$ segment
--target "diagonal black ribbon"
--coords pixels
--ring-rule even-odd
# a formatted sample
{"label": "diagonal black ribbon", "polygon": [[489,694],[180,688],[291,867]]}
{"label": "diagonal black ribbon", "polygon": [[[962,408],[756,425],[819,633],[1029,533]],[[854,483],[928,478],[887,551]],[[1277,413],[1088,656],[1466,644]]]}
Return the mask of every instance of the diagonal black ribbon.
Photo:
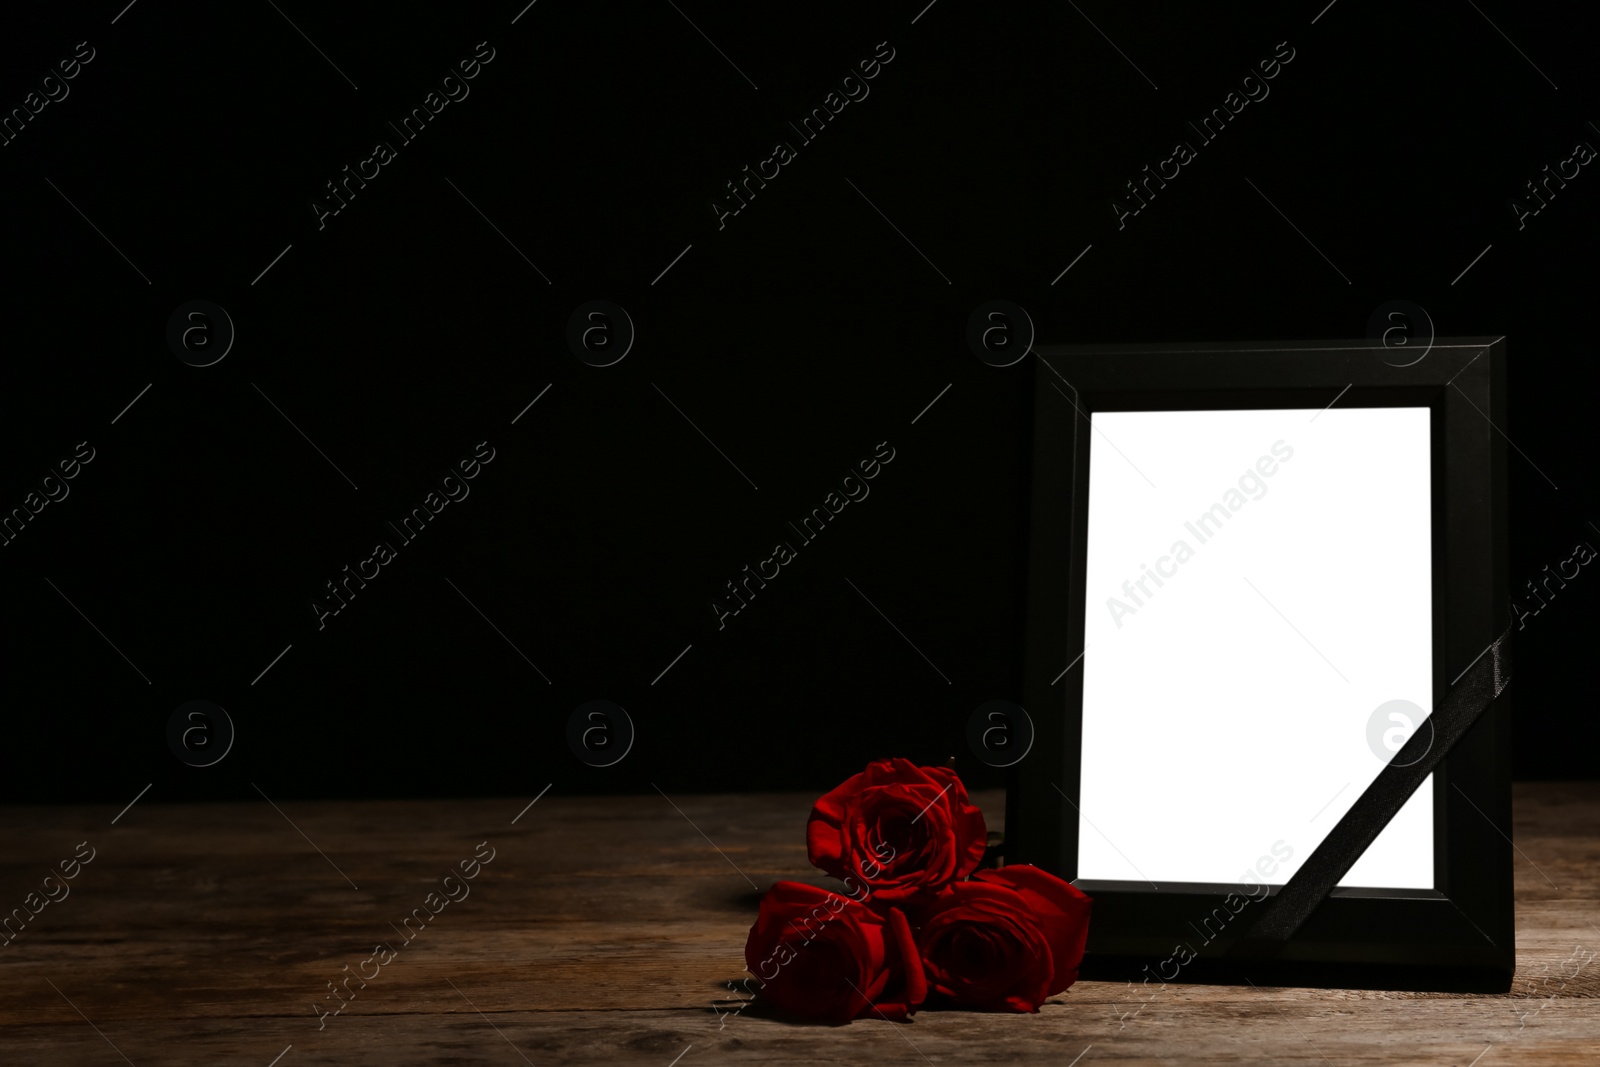
{"label": "diagonal black ribbon", "polygon": [[1229,958],[1271,959],[1290,940],[1419,787],[1504,689],[1511,676],[1509,627],[1472,663],[1430,715],[1431,731],[1417,729],[1344,816],[1267,905],[1243,937],[1228,953]]}

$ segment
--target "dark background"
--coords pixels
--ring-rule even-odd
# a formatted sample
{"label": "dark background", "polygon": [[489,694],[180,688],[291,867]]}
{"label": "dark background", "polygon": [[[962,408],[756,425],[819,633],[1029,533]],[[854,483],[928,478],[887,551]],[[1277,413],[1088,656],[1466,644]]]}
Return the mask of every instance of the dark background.
{"label": "dark background", "polygon": [[[1599,146],[1591,29],[1578,5],[1228,4],[871,4],[574,3],[422,5],[109,1],[4,17],[0,106],[9,111],[85,39],[96,56],[0,155],[5,351],[0,366],[0,509],[10,511],[79,440],[95,459],[0,554],[4,663],[3,799],[123,803],[152,782],[151,799],[384,796],[734,790],[825,787],[886,754],[935,763],[954,753],[972,785],[1000,783],[966,751],[961,727],[978,703],[1020,696],[1031,359],[996,369],[967,349],[968,314],[993,297],[1026,307],[1043,343],[1358,338],[1381,303],[1403,297],[1427,308],[1440,335],[1509,335],[1510,574],[1518,587],[1595,532],[1592,256],[1600,176],[1590,164],[1519,231],[1509,202],[1582,139]],[[1591,777],[1597,733],[1589,671],[1600,582],[1585,571],[1518,635],[1517,777]],[[720,632],[710,602],[882,440],[896,455],[856,502]],[[1254,102],[1121,231],[1109,202],[1284,40],[1295,56]],[[496,459],[321,631],[310,603],[484,439]],[[227,759],[205,770],[183,766],[166,747],[165,722],[178,703],[202,697],[226,708],[238,731]],[[564,736],[572,709],[596,697],[619,702],[638,729],[629,757],[604,770],[579,763]],[[195,297],[225,306],[238,332],[227,358],[205,369],[180,363],[164,340],[169,314]],[[598,297],[626,307],[638,338],[622,362],[601,369],[577,360],[564,339],[572,309]],[[495,57],[410,145],[387,130],[482,40]],[[884,40],[895,56],[812,144],[788,130]],[[310,201],[382,138],[399,156],[319,231]],[[783,139],[799,156],[720,230],[710,202]]]}

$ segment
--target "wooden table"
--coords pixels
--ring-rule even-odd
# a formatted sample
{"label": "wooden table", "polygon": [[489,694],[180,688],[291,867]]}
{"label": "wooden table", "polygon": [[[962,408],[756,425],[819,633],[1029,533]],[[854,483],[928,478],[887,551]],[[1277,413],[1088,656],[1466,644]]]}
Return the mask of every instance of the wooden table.
{"label": "wooden table", "polygon": [[[441,801],[164,805],[146,797],[121,816],[103,807],[5,808],[0,908],[21,907],[49,871],[86,841],[95,857],[0,950],[0,1064],[82,1065],[523,1064],[919,1064],[1176,1062],[1489,1066],[1600,1063],[1600,913],[1600,784],[1527,784],[1516,787],[1518,975],[1511,995],[1489,997],[1170,985],[1141,1009],[1126,985],[1081,982],[1030,1017],[926,1011],[906,1026],[866,1020],[842,1027],[791,1025],[739,1007],[725,983],[743,976],[742,948],[761,890],[778,878],[821,880],[806,862],[802,829],[813,795],[565,798]],[[427,895],[484,841],[494,857],[444,905]],[[365,962],[416,907],[432,918],[388,963]],[[328,984],[355,971],[375,976],[334,1016]],[[977,796],[993,826],[1001,823],[1002,797]]]}

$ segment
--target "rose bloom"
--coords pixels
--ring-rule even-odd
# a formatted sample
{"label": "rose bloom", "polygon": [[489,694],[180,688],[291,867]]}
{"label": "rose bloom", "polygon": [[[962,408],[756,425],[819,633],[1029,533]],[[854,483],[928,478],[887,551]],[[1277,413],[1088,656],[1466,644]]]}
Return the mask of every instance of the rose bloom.
{"label": "rose bloom", "polygon": [[838,894],[797,882],[777,882],[762,898],[759,914],[746,942],[745,957],[749,969],[761,982],[760,995],[784,1013],[801,1018],[844,1022],[866,1014],[901,1021],[926,997],[926,982],[912,932],[903,913],[893,907],[881,913]]}
{"label": "rose bloom", "polygon": [[1034,866],[1018,865],[980,872],[970,880],[949,885],[926,910],[918,941],[930,990],[965,1008],[995,1011],[1036,1012],[1045,998],[1062,992],[1075,982],[1085,947],[1092,900],[1074,886]]}
{"label": "rose bloom", "polygon": [[967,791],[953,770],[939,767],[919,768],[904,758],[874,761],[816,802],[806,828],[810,862],[858,891],[851,879],[865,883],[875,904],[896,904],[925,898],[977,869],[986,849],[986,826],[980,810],[968,802]]}

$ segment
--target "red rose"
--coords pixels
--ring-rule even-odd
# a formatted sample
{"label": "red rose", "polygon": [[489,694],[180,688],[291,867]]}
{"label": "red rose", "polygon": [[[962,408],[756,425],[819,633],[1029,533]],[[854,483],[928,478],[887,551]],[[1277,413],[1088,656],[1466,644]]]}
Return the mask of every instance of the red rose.
{"label": "red rose", "polygon": [[930,989],[961,1006],[981,1010],[1035,1012],[1047,997],[1062,992],[1075,982],[1085,947],[1092,900],[1071,884],[1033,866],[1019,865],[979,872],[971,880],[950,885],[932,902],[917,940]]}
{"label": "red rose", "polygon": [[905,1019],[925,997],[927,987],[912,933],[903,913],[892,908],[881,914],[841,895],[798,882],[778,882],[763,896],[757,920],[750,932],[744,952],[748,968],[761,982],[762,997],[792,1016],[831,1021],[847,1021],[870,1012],[891,1019]]}
{"label": "red rose", "polygon": [[953,770],[936,767],[919,768],[904,758],[874,761],[816,802],[807,825],[808,852],[811,863],[855,889],[851,877],[865,883],[875,904],[895,904],[929,896],[979,867],[986,847],[986,827],[980,809],[968,803],[967,791]]}

